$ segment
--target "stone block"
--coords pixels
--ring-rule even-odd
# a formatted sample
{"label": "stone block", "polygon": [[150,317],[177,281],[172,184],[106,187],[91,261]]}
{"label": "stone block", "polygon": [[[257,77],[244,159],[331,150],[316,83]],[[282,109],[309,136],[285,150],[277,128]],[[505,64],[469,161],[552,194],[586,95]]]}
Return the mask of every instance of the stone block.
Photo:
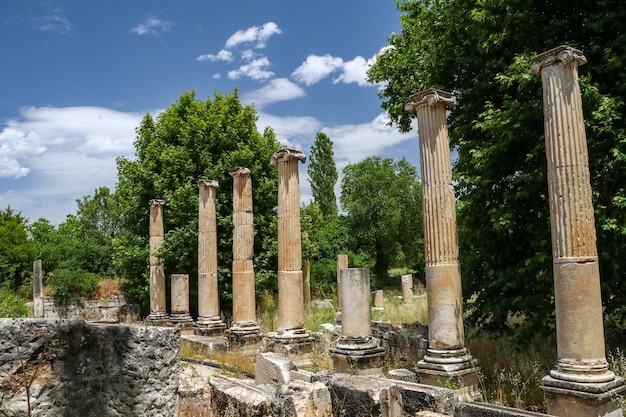
{"label": "stone block", "polygon": [[279,353],[268,352],[258,354],[255,366],[255,382],[258,384],[276,384],[280,385],[288,383],[291,379],[291,371],[297,370],[297,368],[293,362],[287,357]]}
{"label": "stone block", "polygon": [[334,415],[384,417],[403,417],[403,402],[401,392],[397,384],[386,380],[354,375],[340,374],[335,374],[330,381],[330,388]]}
{"label": "stone block", "polygon": [[416,383],[395,380],[391,382],[398,386],[402,399],[403,408],[406,415],[415,415],[417,412],[426,410],[447,415],[455,415],[455,407],[459,400],[459,397],[456,391],[441,387],[430,386]]}
{"label": "stone block", "polygon": [[181,349],[190,350],[207,355],[219,351],[226,351],[227,347],[227,344],[224,338],[184,334],[181,338]]}
{"label": "stone block", "polygon": [[333,415],[332,410],[332,404],[330,391],[323,383],[317,382],[292,381],[281,387],[277,396],[276,405],[277,416],[282,417],[330,417]]}
{"label": "stone block", "polygon": [[238,379],[225,377],[212,377],[209,382],[209,392],[210,402],[213,410],[219,410],[219,415],[247,416],[248,417],[263,417],[276,415],[275,412],[274,402],[276,397],[277,387],[269,384],[256,386]]}

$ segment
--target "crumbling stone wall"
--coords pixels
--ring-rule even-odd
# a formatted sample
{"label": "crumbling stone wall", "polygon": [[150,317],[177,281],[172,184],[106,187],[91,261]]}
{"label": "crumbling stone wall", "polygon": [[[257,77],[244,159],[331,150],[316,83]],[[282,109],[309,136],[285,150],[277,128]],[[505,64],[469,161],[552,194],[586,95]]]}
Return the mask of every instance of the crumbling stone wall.
{"label": "crumbling stone wall", "polygon": [[0,319],[0,415],[27,415],[30,401],[31,416],[176,416],[178,407],[180,336],[177,329],[126,325],[109,325],[91,324],[80,320],[8,319]]}

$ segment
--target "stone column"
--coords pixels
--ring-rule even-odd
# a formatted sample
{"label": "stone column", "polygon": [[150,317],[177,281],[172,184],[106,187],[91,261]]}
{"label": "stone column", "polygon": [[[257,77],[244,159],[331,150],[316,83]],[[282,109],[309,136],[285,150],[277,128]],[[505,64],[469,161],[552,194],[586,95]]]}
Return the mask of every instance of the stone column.
{"label": "stone column", "polygon": [[189,313],[189,274],[171,274],[171,311],[170,320],[172,324],[182,326],[189,325],[194,322]]}
{"label": "stone column", "polygon": [[341,312],[342,295],[341,286],[341,269],[347,269],[349,264],[348,263],[348,258],[347,254],[338,254],[337,257],[337,287],[338,307]]}
{"label": "stone column", "polygon": [[476,362],[468,353],[464,345],[463,310],[456,217],[455,199],[452,182],[446,111],[456,105],[456,97],[446,92],[429,88],[410,97],[404,108],[417,116],[420,150],[420,159],[423,194],[423,213],[428,309],[429,348],[423,360],[417,365],[421,382],[436,386],[439,381],[447,379],[469,388],[469,396],[474,397],[479,395]]}
{"label": "stone column", "polygon": [[34,262],[33,267],[33,304],[34,316],[37,318],[44,318],[43,288],[43,282],[42,262],[40,258]]}
{"label": "stone column", "polygon": [[381,360],[385,353],[384,349],[379,347],[378,340],[372,337],[370,299],[370,280],[369,269],[363,268],[341,269],[341,284],[346,294],[351,295],[342,298],[342,333],[335,347],[330,349],[330,354],[334,362],[334,368],[336,372],[345,372],[351,368],[356,368],[361,373],[380,373]]}
{"label": "stone column", "polygon": [[197,326],[206,329],[208,333],[220,333],[226,328],[226,324],[221,320],[220,312],[217,269],[218,271],[217,254],[218,250],[217,239],[216,191],[219,186],[217,181],[209,180],[200,180],[198,184],[199,190],[199,213],[198,248],[198,311]]}
{"label": "stone column", "polygon": [[149,285],[150,295],[150,313],[146,320],[154,322],[165,322],[169,319],[166,310],[166,293],[165,276],[163,260],[157,257],[156,253],[160,247],[164,239],[163,208],[165,204],[165,200],[159,199],[153,199],[149,201],[150,208],[149,217],[149,233],[150,239],[149,243],[150,261],[150,281]]}
{"label": "stone column", "polygon": [[271,159],[271,163],[278,166],[278,323],[277,338],[288,339],[306,338],[310,336],[304,328],[303,279],[302,272],[301,232],[300,221],[300,195],[299,186],[298,163],[306,160],[305,155],[300,151],[288,149],[282,149],[274,154]]}
{"label": "stone column", "polygon": [[[310,312],[311,304],[311,297],[310,274],[310,259],[304,258],[302,261],[303,285],[303,296],[304,310],[307,315]],[[308,232],[303,232],[303,237],[308,240]]]}
{"label": "stone column", "polygon": [[403,304],[411,304],[413,301],[413,280],[411,274],[408,274],[401,276],[402,300]]}
{"label": "stone column", "polygon": [[543,86],[544,118],[552,240],[558,361],[554,370],[542,380],[542,387],[548,401],[548,413],[560,416],[600,415],[604,416],[623,415],[618,403],[612,401],[613,394],[625,391],[624,381],[609,371],[605,355],[603,317],[594,215],[586,139],[577,67],[587,62],[580,50],[565,46],[561,46],[534,57],[531,71],[541,75]]}
{"label": "stone column", "polygon": [[232,268],[233,278],[233,321],[229,332],[231,340],[239,344],[249,344],[252,340],[257,341],[253,336],[258,335],[259,328],[256,318],[255,289],[255,278],[253,260],[254,250],[253,208],[252,183],[249,168],[237,167],[230,170],[229,175],[233,176],[233,263]]}
{"label": "stone column", "polygon": [[384,290],[380,289],[381,290],[376,290],[372,292],[373,304],[373,310],[377,311],[381,311],[384,310]]}

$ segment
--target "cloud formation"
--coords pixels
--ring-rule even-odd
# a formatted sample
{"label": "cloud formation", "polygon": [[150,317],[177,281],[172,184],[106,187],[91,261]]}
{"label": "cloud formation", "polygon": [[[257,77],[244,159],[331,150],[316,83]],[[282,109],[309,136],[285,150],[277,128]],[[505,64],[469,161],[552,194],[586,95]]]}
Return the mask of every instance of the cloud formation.
{"label": "cloud formation", "polygon": [[243,94],[241,99],[244,104],[254,103],[257,109],[261,109],[267,104],[295,99],[301,97],[306,96],[306,92],[299,86],[286,78],[278,78],[270,81],[268,84],[261,88]]}
{"label": "cloud formation", "polygon": [[242,76],[246,76],[255,80],[264,80],[269,78],[273,76],[274,72],[265,69],[271,65],[271,63],[267,57],[261,57],[263,58],[256,59],[247,64],[240,66],[238,69],[229,71],[228,74],[228,78],[233,79],[237,79]]}
{"label": "cloud formation", "polygon": [[132,28],[130,32],[141,36],[144,35],[152,35],[156,37],[160,37],[163,33],[168,33],[174,25],[174,23],[162,20],[155,18],[146,18],[136,26]]}
{"label": "cloud formation", "polygon": [[206,60],[213,62],[220,61],[231,62],[233,59],[232,52],[224,49],[222,49],[216,54],[207,54],[201,55],[196,58],[196,60],[201,61],[208,61]]}
{"label": "cloud formation", "polygon": [[244,30],[240,30],[230,36],[225,45],[225,48],[230,49],[242,44],[251,43],[256,43],[255,48],[264,48],[268,39],[275,34],[281,34],[282,32],[275,22],[268,22],[261,27],[253,26]]}
{"label": "cloud formation", "polygon": [[361,86],[366,86],[370,84],[366,81],[367,75],[367,70],[375,60],[377,55],[369,59],[358,56],[348,62],[339,57],[334,57],[328,54],[323,56],[313,55],[309,55],[307,58],[291,75],[296,81],[305,85],[309,86],[314,84],[334,73],[339,72],[339,75],[333,79],[333,83],[355,83]]}

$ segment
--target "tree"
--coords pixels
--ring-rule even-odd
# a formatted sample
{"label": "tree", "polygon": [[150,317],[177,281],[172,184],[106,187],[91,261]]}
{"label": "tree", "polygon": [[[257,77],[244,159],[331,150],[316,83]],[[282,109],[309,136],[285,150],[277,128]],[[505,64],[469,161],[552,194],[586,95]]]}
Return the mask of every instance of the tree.
{"label": "tree", "polygon": [[409,0],[397,3],[401,15],[402,33],[389,36],[389,45],[369,69],[369,81],[384,83],[379,95],[394,124],[404,131],[410,130],[410,115],[402,108],[410,94],[431,87],[455,92],[460,103],[449,115],[450,139],[457,156],[454,168],[455,185],[458,196],[460,251],[465,295],[474,296],[470,322],[498,332],[511,330],[506,318],[512,314],[524,317],[522,330],[552,332],[553,316],[550,231],[543,124],[541,80],[530,73],[530,57],[562,44],[568,44],[583,50],[590,64],[580,68],[598,234],[598,243],[605,304],[614,310],[625,304],[626,284],[619,274],[626,266],[626,261],[620,254],[625,247],[626,227],[626,150],[625,121],[620,115],[626,95],[623,66],[626,55],[626,35],[615,22],[626,22],[626,10],[613,0],[589,3],[560,0],[551,3],[495,0],[459,0],[437,1]]}
{"label": "tree", "polygon": [[341,205],[346,214],[348,225],[358,245],[356,249],[364,249],[375,259],[374,273],[379,280],[388,276],[388,269],[392,266],[417,266],[423,247],[423,232],[421,208],[421,184],[418,179],[416,169],[404,159],[395,162],[390,158],[371,156],[358,163],[348,165],[343,171],[344,175],[341,185]]}
{"label": "tree", "polygon": [[194,279],[197,273],[198,187],[198,179],[217,180],[220,185],[216,200],[218,239],[218,255],[220,292],[224,298],[231,295],[232,234],[232,180],[227,171],[237,166],[250,168],[253,187],[255,242],[255,272],[258,290],[275,288],[276,264],[276,236],[277,170],[270,163],[270,156],[281,148],[272,130],[268,128],[261,135],[256,128],[257,114],[252,106],[242,106],[236,90],[226,95],[216,92],[214,99],[198,100],[193,90],[185,92],[155,120],[147,113],[138,128],[135,143],[136,159],[119,158],[116,196],[120,210],[120,231],[114,240],[117,272],[126,279],[122,289],[145,304],[148,293],[149,199],[165,198],[164,223],[166,234],[160,255],[165,261],[166,274],[186,272]]}
{"label": "tree", "polygon": [[0,285],[4,285],[15,291],[23,284],[25,280],[32,272],[32,265],[36,258],[35,247],[28,234],[27,220],[18,213],[14,213],[10,206],[3,211],[0,211]]}
{"label": "tree", "polygon": [[309,179],[314,200],[324,216],[337,215],[337,203],[334,188],[338,178],[338,174],[334,160],[333,143],[327,135],[319,131],[310,152],[308,169]]}

